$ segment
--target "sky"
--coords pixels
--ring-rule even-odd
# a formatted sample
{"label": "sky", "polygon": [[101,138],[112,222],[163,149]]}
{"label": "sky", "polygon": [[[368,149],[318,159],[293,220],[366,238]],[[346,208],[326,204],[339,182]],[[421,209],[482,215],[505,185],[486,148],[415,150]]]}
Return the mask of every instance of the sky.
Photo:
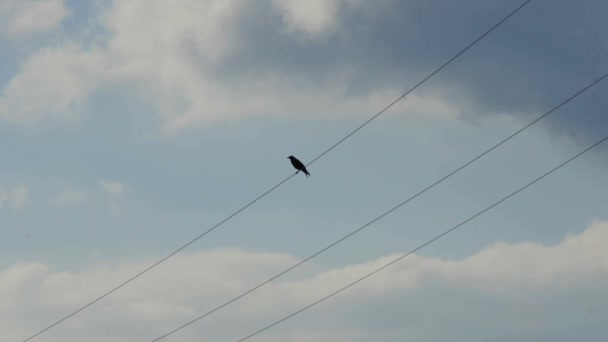
{"label": "sky", "polygon": [[[219,222],[295,172],[286,157],[291,154],[308,163],[406,91],[524,2],[513,0],[412,1],[297,0],[0,0],[0,237],[0,341],[21,341],[105,293]],[[400,102],[309,167],[311,178],[298,174],[254,205],[145,275],[31,341],[151,341],[257,285],[363,225],[485,151],[608,72],[608,3],[601,0],[535,0]],[[606,340],[608,269],[608,146],[602,145],[450,234],[352,288],[256,336],[251,341],[539,341]],[[281,278],[165,339],[172,342],[235,341],[333,292],[479,212],[608,134],[608,80],[604,80],[489,154],[391,214]]]}

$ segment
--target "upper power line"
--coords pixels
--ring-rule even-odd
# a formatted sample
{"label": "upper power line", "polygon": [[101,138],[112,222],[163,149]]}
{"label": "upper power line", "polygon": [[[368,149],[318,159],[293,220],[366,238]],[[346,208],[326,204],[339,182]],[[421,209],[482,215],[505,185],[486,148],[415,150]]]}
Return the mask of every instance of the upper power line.
{"label": "upper power line", "polygon": [[[48,326],[25,339],[21,342],[26,342],[31,340],[67,320],[128,284],[175,255],[205,236],[242,212],[278,188],[292,178],[296,174],[294,173],[283,180],[215,225],[161,259],[105,293],[71,313]],[[420,86],[471,48],[523,8],[532,1],[526,0],[502,19],[444,63],[384,108],[319,155],[305,166],[309,166],[321,158],[381,115]]]}
{"label": "upper power line", "polygon": [[608,72],[599,78],[593,81],[551,109],[527,124],[477,156],[436,181],[372,220],[360,227],[323,248],[292,266],[265,281],[245,292],[201,315],[165,334],[151,341],[156,342],[169,336],[229,305],[235,302],[284,275],[323,253],[375,223],[413,200],[434,187],[438,185],[494,150],[505,143],[573,100],[580,95],[603,80],[608,77]]}
{"label": "upper power line", "polygon": [[556,171],[594,148],[608,140],[608,136],[605,137],[568,159],[515,191],[463,221],[455,226],[445,231],[431,239],[408,252],[403,254],[373,271],[320,299],[270,324],[259,330],[238,340],[237,342],[242,342],[251,338],[289,319],[313,307],[376,274],[403,259],[454,231],[488,211],[514,196],[523,191],[537,182]]}

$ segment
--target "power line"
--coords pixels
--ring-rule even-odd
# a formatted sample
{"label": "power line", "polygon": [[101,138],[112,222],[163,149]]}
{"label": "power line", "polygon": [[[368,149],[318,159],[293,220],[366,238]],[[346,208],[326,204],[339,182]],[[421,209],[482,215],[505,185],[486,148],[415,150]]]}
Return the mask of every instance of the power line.
{"label": "power line", "polygon": [[394,259],[390,262],[341,288],[324,297],[269,325],[245,337],[238,340],[237,342],[241,342],[249,339],[297,315],[302,312],[311,308],[351,287],[368,278],[385,269],[412,254],[432,243],[478,217],[505,201],[521,192],[552,173],[604,142],[608,139],[608,135],[602,139],[552,169],[544,174],[498,201],[453,227],[436,236],[430,240],[420,245],[414,249]]}
{"label": "power line", "polygon": [[451,172],[392,208],[355,230],[332,243],[292,266],[256,286],[211,310],[159,337],[151,342],[156,342],[194,323],[231,304],[282,276],[314,258],[340,243],[351,237],[380,220],[444,181],[505,143],[533,125],[557,110],[599,82],[608,77],[608,73],[606,73],[560,103],[542,115],[532,121],[493,146]]}
{"label": "power line", "polygon": [[452,62],[469,49],[475,45],[503,23],[510,18],[531,1],[532,0],[527,0],[511,12],[501,20],[467,46],[454,56],[418,83],[413,87],[376,114],[350,133],[336,143],[324,152],[310,162],[306,167],[322,157],[330,151],[349,138],[358,131],[383,113],[416,89],[441,70]]}
{"label": "power line", "polygon": [[[246,209],[272,192],[292,178],[296,174],[294,173],[277,184],[229,216],[168,255],[102,295],[73,312],[27,338],[21,342],[27,342],[58,325],[118,290],[175,255],[242,212]],[[527,0],[514,10],[450,59],[398,98],[347,135],[322,153],[306,165],[307,166],[312,164],[332,150],[382,114],[394,105],[416,89],[441,70],[451,63],[461,55],[475,45],[530,2],[532,0]]]}

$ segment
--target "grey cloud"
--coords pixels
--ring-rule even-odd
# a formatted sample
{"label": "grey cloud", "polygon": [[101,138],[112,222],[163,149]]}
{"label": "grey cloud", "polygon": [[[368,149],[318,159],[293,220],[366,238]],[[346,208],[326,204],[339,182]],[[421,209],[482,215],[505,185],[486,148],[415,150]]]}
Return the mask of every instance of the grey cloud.
{"label": "grey cloud", "polygon": [[[401,88],[405,90],[446,60],[518,5],[522,1],[487,1],[471,0],[455,2],[435,1],[424,2],[383,0],[371,3],[343,3],[338,13],[336,28],[327,30],[322,37],[310,37],[305,32],[286,33],[280,13],[269,2],[250,4],[235,23],[238,27],[238,49],[219,63],[207,66],[213,76],[222,82],[233,82],[249,75],[283,74],[314,81],[341,78],[348,84],[344,97],[365,94],[379,88]],[[608,32],[605,28],[604,14],[608,12],[608,3],[600,0],[560,1],[534,1],[425,85],[420,91],[438,92],[454,101],[471,104],[468,109],[471,117],[489,113],[539,113],[547,110],[608,70]],[[598,126],[583,123],[563,115],[549,126],[577,130],[592,130]],[[582,103],[589,112],[598,112],[608,102],[596,96],[591,99],[582,97],[577,106]]]}
{"label": "grey cloud", "polygon": [[[57,60],[35,59],[4,89],[6,118],[15,121],[39,121],[49,116],[45,106],[32,107],[29,90],[40,84],[61,82],[55,75],[70,75],[81,87],[57,87],[40,90],[38,95],[60,100],[53,104],[57,113],[69,113],[68,109],[89,99],[91,94],[106,86],[120,85],[137,89],[131,99],[146,98],[144,106],[153,106],[170,131],[198,123],[216,123],[244,117],[292,115],[326,111],[348,112],[371,112],[366,96],[393,94],[409,88],[519,5],[522,1],[468,0],[453,2],[430,0],[425,2],[388,0],[369,2],[357,0],[334,0],[330,2],[283,2],[307,14],[306,6],[321,6],[298,20],[312,20],[315,30],[299,29],[276,1],[197,2],[191,11],[187,1],[149,3],[138,0],[127,2],[110,1],[96,23],[107,32],[97,32],[96,41],[102,41],[96,49],[86,49],[90,41],[60,45]],[[518,115],[541,114],[607,70],[608,38],[604,17],[608,4],[603,0],[558,1],[540,1],[533,2],[417,91],[449,101],[460,116],[468,120],[499,113]],[[608,105],[603,92],[608,86],[601,85],[547,122],[547,126],[557,132],[588,138],[601,133],[608,120],[602,117],[589,122],[572,113],[572,108],[595,114]],[[174,25],[162,18],[166,16],[182,17],[181,25]],[[49,70],[49,66],[64,73],[36,73],[40,69]],[[80,60],[81,69],[66,68]],[[328,3],[337,6],[335,11],[324,8]],[[165,39],[157,39],[160,31]]]}

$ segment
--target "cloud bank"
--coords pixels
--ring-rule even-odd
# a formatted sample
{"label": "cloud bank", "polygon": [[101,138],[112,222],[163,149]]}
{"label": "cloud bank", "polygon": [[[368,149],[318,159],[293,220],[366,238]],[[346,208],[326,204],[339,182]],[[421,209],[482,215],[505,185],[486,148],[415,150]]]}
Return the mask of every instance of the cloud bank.
{"label": "cloud bank", "polygon": [[[406,337],[423,341],[440,341],[456,337],[471,341],[502,340],[517,337],[525,341],[569,341],[568,336],[587,337],[586,341],[600,341],[603,323],[608,316],[608,299],[603,295],[608,282],[608,222],[596,222],[580,234],[568,236],[557,244],[550,246],[528,242],[514,244],[496,243],[464,259],[454,260],[414,255],[300,316],[263,334],[258,340],[275,341],[392,341]],[[220,249],[178,256],[169,264],[159,268],[44,336],[44,341],[117,341],[150,340],[207,311],[298,261],[289,255],[228,249]],[[56,271],[41,263],[20,263],[0,272],[0,329],[3,340],[17,340],[88,301],[143,268],[149,262],[135,261],[97,267],[78,273]],[[235,340],[322,297],[384,264],[396,256],[390,255],[369,262],[332,269],[322,269],[318,265],[308,264],[289,278],[277,281],[168,339],[174,341],[227,340]]]}
{"label": "cloud bank", "polygon": [[[443,62],[517,6],[518,2],[468,0],[457,4],[434,1],[424,3],[384,0],[372,3],[354,0],[313,1],[307,2],[270,0],[257,2],[206,0],[107,1],[94,18],[94,38],[83,41],[69,39],[41,48],[26,59],[15,76],[4,86],[0,100],[0,117],[9,122],[29,125],[50,121],[76,121],[86,115],[86,105],[95,93],[107,89],[116,89],[132,102],[154,110],[154,121],[159,119],[165,132],[173,134],[195,127],[222,124],[248,119],[273,118],[323,119],[368,116],[377,111]],[[527,114],[546,110],[607,70],[605,61],[608,36],[603,28],[601,14],[608,4],[599,0],[589,0],[575,3],[567,1],[534,2],[404,102],[397,111],[450,117],[496,114]],[[564,125],[576,125],[568,120]]]}

